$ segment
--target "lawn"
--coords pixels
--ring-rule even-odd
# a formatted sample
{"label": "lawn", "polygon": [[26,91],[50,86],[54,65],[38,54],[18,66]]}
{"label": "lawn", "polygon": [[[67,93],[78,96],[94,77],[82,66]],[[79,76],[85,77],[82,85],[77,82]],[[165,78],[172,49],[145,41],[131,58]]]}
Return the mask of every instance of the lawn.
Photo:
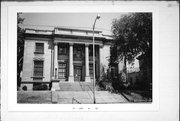
{"label": "lawn", "polygon": [[151,103],[152,102],[152,98],[149,97],[149,92],[141,91],[135,91],[125,90],[127,91],[122,91],[121,94],[130,102],[139,103],[146,102],[150,102]]}
{"label": "lawn", "polygon": [[51,91],[18,91],[17,94],[17,103],[25,103],[40,104],[50,104],[51,102]]}

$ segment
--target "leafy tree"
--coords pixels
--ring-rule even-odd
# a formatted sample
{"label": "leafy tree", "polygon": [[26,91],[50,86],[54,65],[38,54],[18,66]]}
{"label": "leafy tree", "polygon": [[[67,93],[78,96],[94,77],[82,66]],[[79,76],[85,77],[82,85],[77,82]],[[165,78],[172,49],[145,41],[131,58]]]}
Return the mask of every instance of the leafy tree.
{"label": "leafy tree", "polygon": [[113,48],[112,50],[114,54],[116,50],[117,51],[116,55],[112,55],[116,57],[112,57],[111,59],[111,63],[113,63],[118,60],[122,61],[124,58],[124,71],[127,76],[126,62],[132,63],[137,56],[139,55],[143,55],[146,57],[150,58],[150,61],[152,61],[152,13],[127,13],[129,14],[124,14],[121,18],[117,19],[114,19],[112,23],[112,32],[115,40],[112,47]]}
{"label": "leafy tree", "polygon": [[23,64],[23,60],[24,46],[24,29],[23,29],[19,26],[23,23],[24,19],[25,18],[21,18],[20,14],[22,13],[18,13],[17,16],[17,86],[19,87],[21,82],[20,75],[22,70]]}

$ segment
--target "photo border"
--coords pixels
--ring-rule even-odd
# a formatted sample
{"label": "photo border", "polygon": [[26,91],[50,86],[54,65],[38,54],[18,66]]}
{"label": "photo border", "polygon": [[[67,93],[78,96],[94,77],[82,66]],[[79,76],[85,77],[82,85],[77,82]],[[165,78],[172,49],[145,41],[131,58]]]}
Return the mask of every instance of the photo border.
{"label": "photo border", "polygon": [[[8,9],[7,16],[8,14],[8,19],[7,23],[8,25],[7,32],[8,30],[7,55],[7,69],[8,73],[7,77],[8,93],[8,111],[157,111],[159,108],[159,22],[159,14],[158,7],[156,6],[127,6],[123,5],[123,6],[118,5],[94,6],[84,6],[79,6],[25,6],[9,6]],[[17,86],[16,82],[17,75],[16,77],[17,67],[17,13],[19,12],[34,12],[59,13],[69,12],[74,13],[99,13],[104,12],[102,13],[127,12],[152,12],[153,17],[153,74],[153,78],[152,83],[153,87],[152,91],[153,97],[152,103],[131,103],[109,104],[80,104],[82,105],[76,104],[17,104]]]}

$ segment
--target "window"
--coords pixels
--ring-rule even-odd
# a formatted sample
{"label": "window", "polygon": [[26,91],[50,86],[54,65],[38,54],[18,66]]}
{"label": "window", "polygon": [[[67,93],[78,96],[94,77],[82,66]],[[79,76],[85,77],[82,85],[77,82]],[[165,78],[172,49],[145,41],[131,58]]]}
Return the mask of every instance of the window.
{"label": "window", "polygon": [[93,47],[91,45],[89,48],[89,56],[93,56]]}
{"label": "window", "polygon": [[36,45],[35,49],[35,53],[44,53],[44,43],[36,43],[35,47]]}
{"label": "window", "polygon": [[66,55],[67,53],[67,47],[65,46],[59,46],[58,51],[58,55]]}
{"label": "window", "polygon": [[83,51],[84,53],[84,46],[80,45],[75,45],[74,48],[73,57],[77,59],[81,59],[84,55]]}
{"label": "window", "polygon": [[41,61],[37,60],[39,61],[34,61],[34,77],[43,77],[43,61]]}
{"label": "window", "polygon": [[74,57],[77,58],[81,58],[82,56],[82,51],[80,49],[76,49],[75,51],[74,49]]}
{"label": "window", "polygon": [[94,73],[93,70],[93,64],[89,64],[89,71],[90,77],[94,78],[93,77],[94,74],[92,73]]}
{"label": "window", "polygon": [[[93,46],[89,46],[89,56],[93,56]],[[98,48],[95,44],[95,49],[94,47],[95,53],[95,58],[97,55]]]}
{"label": "window", "polygon": [[66,68],[66,63],[59,63],[58,72],[58,78],[65,78],[67,74],[67,68],[66,70],[67,66]]}

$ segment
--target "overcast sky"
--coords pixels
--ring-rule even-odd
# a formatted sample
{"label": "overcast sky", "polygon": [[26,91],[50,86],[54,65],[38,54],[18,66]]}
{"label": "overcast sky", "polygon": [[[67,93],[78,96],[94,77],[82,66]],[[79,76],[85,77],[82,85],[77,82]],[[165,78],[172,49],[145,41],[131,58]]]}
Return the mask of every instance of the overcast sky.
{"label": "overcast sky", "polygon": [[[70,27],[75,27],[87,29],[92,29],[93,24],[96,17],[97,13],[23,13],[21,16],[25,19],[23,23],[25,25],[38,25],[53,26]],[[104,34],[110,34],[112,22],[113,19],[118,18],[125,13],[99,13],[101,17],[96,23],[96,28],[103,31]]]}

